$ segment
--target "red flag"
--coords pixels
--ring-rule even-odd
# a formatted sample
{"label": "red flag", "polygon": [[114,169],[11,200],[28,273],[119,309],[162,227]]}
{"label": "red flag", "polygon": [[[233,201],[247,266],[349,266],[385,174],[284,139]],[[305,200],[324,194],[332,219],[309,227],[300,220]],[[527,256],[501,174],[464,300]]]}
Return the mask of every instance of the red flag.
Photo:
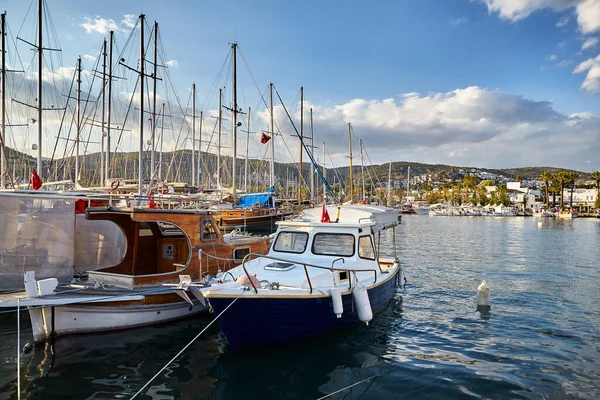
{"label": "red flag", "polygon": [[35,169],[31,170],[30,185],[34,190],[38,190],[41,187],[43,183],[41,179],[37,173]]}
{"label": "red flag", "polygon": [[323,203],[322,213],[321,222],[323,223],[327,223],[331,222],[330,219],[325,203]]}
{"label": "red flag", "polygon": [[149,208],[154,209],[156,208],[156,205],[154,201],[154,195],[152,190],[151,189],[148,195],[150,200],[149,201]]}
{"label": "red flag", "polygon": [[266,144],[271,138],[272,137],[263,132],[261,138],[261,142],[262,144]]}

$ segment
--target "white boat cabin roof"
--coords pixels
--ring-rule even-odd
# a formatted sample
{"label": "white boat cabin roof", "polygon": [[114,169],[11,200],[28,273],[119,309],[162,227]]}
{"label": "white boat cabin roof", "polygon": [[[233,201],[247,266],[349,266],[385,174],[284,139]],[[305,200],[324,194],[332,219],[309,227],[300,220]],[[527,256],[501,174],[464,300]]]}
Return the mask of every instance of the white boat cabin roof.
{"label": "white boat cabin roof", "polygon": [[[308,226],[329,228],[333,229],[340,228],[352,228],[373,227],[374,230],[382,230],[399,224],[399,211],[391,208],[378,206],[366,205],[344,205],[340,206],[332,205],[326,206],[331,222],[321,222],[323,209],[320,207],[304,210],[300,216],[292,220],[276,222],[281,227],[304,227]],[[339,210],[339,220],[338,217],[338,208]]]}

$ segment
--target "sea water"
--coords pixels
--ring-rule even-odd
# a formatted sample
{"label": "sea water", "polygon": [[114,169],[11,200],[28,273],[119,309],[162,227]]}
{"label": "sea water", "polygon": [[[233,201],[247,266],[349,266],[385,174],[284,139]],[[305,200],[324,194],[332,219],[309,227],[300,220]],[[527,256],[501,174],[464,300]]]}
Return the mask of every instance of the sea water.
{"label": "sea water", "polygon": [[[324,337],[282,347],[240,354],[231,351],[215,323],[150,385],[142,398],[167,399],[316,399],[325,396],[330,399],[459,399],[466,398],[600,399],[600,219],[559,220],[530,218],[436,217],[406,215],[397,230],[398,255],[409,282],[369,326],[359,325]],[[22,398],[39,399],[68,398],[110,399],[131,397],[211,321],[211,316],[202,316],[157,326],[110,333],[70,336],[37,347],[21,359]],[[0,399],[16,398],[16,314],[0,314]],[[491,311],[476,311],[477,286],[485,279],[491,292]],[[392,235],[382,234],[382,255],[392,256]],[[26,311],[22,315],[22,344],[32,337]]]}

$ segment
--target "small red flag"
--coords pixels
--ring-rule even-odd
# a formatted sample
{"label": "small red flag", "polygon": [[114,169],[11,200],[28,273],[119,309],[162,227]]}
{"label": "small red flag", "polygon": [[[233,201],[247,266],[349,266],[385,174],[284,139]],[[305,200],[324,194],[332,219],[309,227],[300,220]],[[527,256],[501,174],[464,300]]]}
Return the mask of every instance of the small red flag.
{"label": "small red flag", "polygon": [[262,144],[266,144],[271,138],[272,137],[263,132],[261,138],[261,142]]}
{"label": "small red flag", "polygon": [[327,210],[325,203],[323,203],[322,212],[321,222],[324,223],[330,223],[330,217]]}
{"label": "small red flag", "polygon": [[30,185],[34,190],[38,190],[41,187],[43,183],[41,179],[37,173],[35,169],[31,170]]}
{"label": "small red flag", "polygon": [[152,190],[151,189],[148,195],[150,200],[149,201],[149,208],[154,209],[156,208],[156,205],[154,201],[154,194]]}

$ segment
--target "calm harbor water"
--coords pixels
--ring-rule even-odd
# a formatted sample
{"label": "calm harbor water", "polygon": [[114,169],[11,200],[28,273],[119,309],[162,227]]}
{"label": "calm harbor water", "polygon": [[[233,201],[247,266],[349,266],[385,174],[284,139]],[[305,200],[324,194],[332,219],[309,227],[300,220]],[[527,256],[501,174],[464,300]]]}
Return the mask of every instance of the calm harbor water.
{"label": "calm harbor water", "polygon": [[[460,399],[465,398],[600,399],[600,219],[543,220],[532,218],[459,218],[416,216],[404,216],[396,237],[408,283],[397,299],[368,326],[358,326],[325,337],[290,346],[239,355],[230,351],[216,324],[210,328],[150,386],[143,399],[317,399],[355,383],[365,381],[335,395],[330,399]],[[41,399],[68,398],[129,398],[211,321],[209,315],[159,326],[118,332],[59,338],[53,345],[39,346],[22,360],[22,398]],[[0,314],[0,399],[16,398],[16,315]],[[475,310],[476,288],[486,278],[493,299],[490,315],[481,314]],[[26,312],[22,314],[22,342],[32,337]],[[381,251],[390,253],[391,235],[387,235]]]}

